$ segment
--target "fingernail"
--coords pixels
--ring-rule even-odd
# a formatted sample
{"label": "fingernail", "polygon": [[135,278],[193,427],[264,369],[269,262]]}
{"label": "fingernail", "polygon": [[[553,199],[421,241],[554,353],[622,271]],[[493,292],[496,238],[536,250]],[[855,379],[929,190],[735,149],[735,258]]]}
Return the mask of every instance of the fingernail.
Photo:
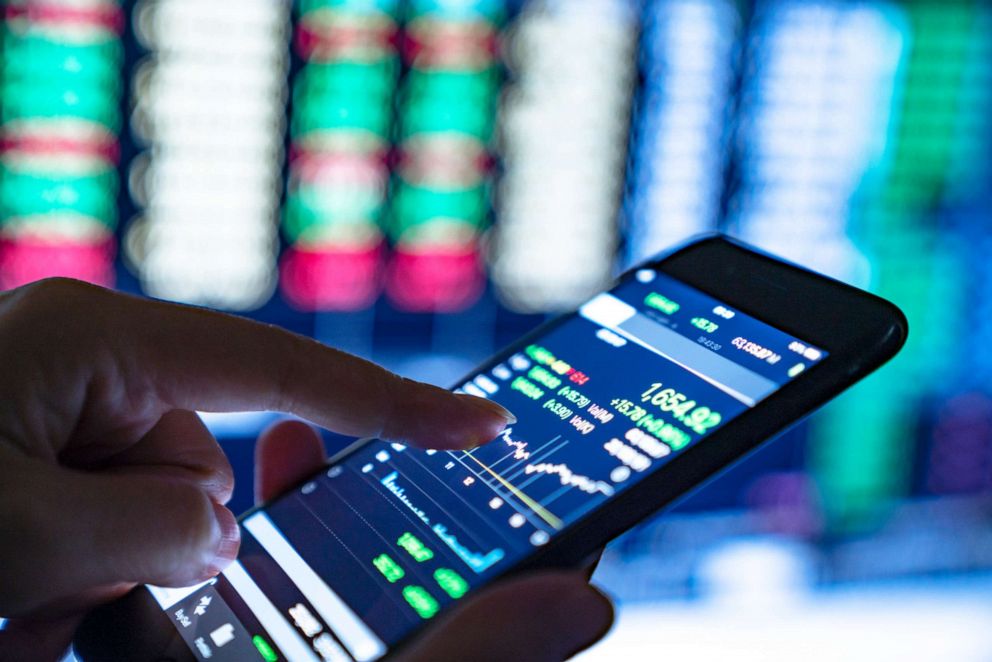
{"label": "fingernail", "polygon": [[469,403],[488,412],[499,416],[505,419],[509,426],[517,422],[517,418],[509,410],[497,403],[488,399],[467,394],[459,394],[460,398]]}
{"label": "fingernail", "polygon": [[221,534],[219,542],[212,565],[215,574],[228,566],[237,556],[240,545],[240,530],[236,518],[230,510],[214,501],[213,506]]}
{"label": "fingernail", "polygon": [[563,597],[561,603],[569,605],[568,631],[563,634],[563,648],[568,651],[564,658],[570,658],[603,638],[614,624],[614,608],[608,597],[594,587],[587,585],[574,588],[567,597]]}

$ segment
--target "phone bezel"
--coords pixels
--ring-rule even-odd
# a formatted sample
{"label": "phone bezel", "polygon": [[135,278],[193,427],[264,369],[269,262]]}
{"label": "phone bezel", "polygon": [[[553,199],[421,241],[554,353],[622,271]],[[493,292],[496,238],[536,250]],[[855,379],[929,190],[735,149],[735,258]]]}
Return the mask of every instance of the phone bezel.
{"label": "phone bezel", "polygon": [[[909,327],[899,308],[879,297],[769,255],[718,233],[695,239],[669,253],[634,267],[620,278],[638,269],[651,268],[673,277],[742,312],[827,351],[830,356],[708,436],[706,442],[688,448],[665,465],[565,529],[525,559],[503,572],[496,580],[540,569],[577,567],[614,538],[693,491],[812,412],[895,355],[905,342]],[[499,352],[473,370],[472,374],[489,369],[577,314],[573,311],[546,322]],[[426,623],[389,648],[389,654],[398,653],[440,618]],[[359,440],[331,458],[325,468],[343,461],[370,440]],[[124,599],[137,600],[140,607],[154,598],[141,586]],[[239,517],[239,522],[276,501],[283,495],[254,507]],[[175,631],[171,621],[161,612],[163,626]],[[295,490],[313,478],[309,477],[286,492]],[[440,616],[458,605],[449,604]]]}

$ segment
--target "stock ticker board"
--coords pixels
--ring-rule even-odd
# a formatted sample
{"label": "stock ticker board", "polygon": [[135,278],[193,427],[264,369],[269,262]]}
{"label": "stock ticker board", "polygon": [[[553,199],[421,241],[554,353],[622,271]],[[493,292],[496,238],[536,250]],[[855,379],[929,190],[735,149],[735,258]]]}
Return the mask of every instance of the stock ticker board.
{"label": "stock ticker board", "polygon": [[244,313],[335,342],[338,327],[373,359],[394,352],[464,352],[479,360],[547,314],[576,307],[627,266],[696,233],[718,229],[891,299],[907,312],[913,332],[906,350],[894,364],[840,400],[809,425],[799,469],[812,475],[834,526],[855,528],[885,504],[906,494],[976,493],[992,486],[992,350],[983,339],[992,336],[992,201],[988,192],[992,104],[992,7],[961,1],[500,0],[220,0],[214,1],[8,0],[4,4],[0,82],[0,287],[10,288],[50,275],[65,275],[162,298]]}

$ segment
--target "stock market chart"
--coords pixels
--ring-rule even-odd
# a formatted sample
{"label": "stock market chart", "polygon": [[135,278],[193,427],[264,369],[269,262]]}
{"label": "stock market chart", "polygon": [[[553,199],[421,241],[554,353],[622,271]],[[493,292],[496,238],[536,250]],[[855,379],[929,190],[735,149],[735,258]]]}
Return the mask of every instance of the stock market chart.
{"label": "stock market chart", "polygon": [[[623,602],[700,597],[702,557],[679,553],[677,540],[721,541],[752,536],[781,536],[810,552],[815,570],[790,583],[811,592],[882,578],[910,582],[937,575],[986,576],[992,571],[991,534],[983,517],[992,487],[992,352],[988,347],[992,300],[992,169],[992,7],[976,0],[236,0],[4,0],[0,38],[0,288],[9,289],[50,275],[70,276],[126,291],[246,314],[367,356],[406,374],[450,386],[475,365],[549,316],[575,307],[639,261],[698,232],[719,230],[891,299],[907,312],[913,331],[906,350],[891,366],[819,413],[780,443],[682,505],[685,520],[662,520],[627,537],[608,554],[601,575]],[[250,441],[270,417],[208,418],[244,478],[251,474]],[[913,551],[903,565],[890,563],[890,549]],[[235,508],[251,505],[247,490],[236,493]]]}

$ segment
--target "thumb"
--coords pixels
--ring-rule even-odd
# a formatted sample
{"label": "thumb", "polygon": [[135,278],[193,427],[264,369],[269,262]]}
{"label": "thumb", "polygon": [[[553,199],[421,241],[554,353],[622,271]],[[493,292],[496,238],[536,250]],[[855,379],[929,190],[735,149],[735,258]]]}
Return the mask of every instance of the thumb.
{"label": "thumb", "polygon": [[143,582],[177,587],[192,584],[214,575],[236,556],[240,539],[236,519],[230,511],[213,501],[203,488],[189,480],[156,473],[151,467],[110,474],[76,472],[29,459],[33,470],[9,472],[21,483],[6,493],[18,497],[8,531],[18,541],[16,554],[0,554],[0,565],[5,594],[0,600],[0,614],[7,603],[23,615],[49,610],[52,605],[76,603],[78,596],[91,595],[102,587]]}
{"label": "thumb", "polygon": [[472,660],[476,662],[501,662],[505,660],[527,660],[537,662],[564,660],[592,645],[604,636],[613,623],[613,607],[605,596],[587,583],[583,575],[567,572],[549,572],[513,580],[488,589],[432,630],[399,658],[403,662],[439,662],[449,660]]}

